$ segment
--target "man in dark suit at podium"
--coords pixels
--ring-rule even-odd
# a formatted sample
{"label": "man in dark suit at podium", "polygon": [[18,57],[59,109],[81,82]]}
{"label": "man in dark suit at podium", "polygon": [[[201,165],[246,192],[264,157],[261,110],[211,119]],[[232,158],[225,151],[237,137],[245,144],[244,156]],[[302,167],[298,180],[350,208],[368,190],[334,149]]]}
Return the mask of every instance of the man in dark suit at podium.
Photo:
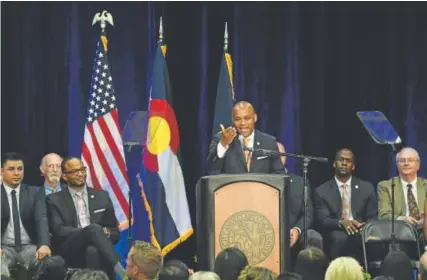
{"label": "man in dark suit at podium", "polygon": [[[257,153],[255,149],[265,149],[280,152],[275,137],[269,135],[261,132],[255,129],[255,124],[257,120],[257,116],[252,105],[245,101],[237,102],[233,107],[233,113],[234,127],[225,128],[221,126],[221,132],[215,136],[210,145],[208,160],[208,164],[209,174],[230,174],[253,173],[286,174],[286,172],[280,156],[270,156]],[[292,248],[292,255],[296,256],[299,251],[302,247],[303,239],[301,234],[303,230],[304,213],[303,196],[303,182],[302,177],[294,174],[290,174],[290,188],[288,188],[288,193],[290,240],[290,245]],[[310,245],[322,248],[322,238],[319,233],[309,229],[308,238]],[[309,190],[308,197],[308,219],[307,224],[310,229],[313,222],[313,206]],[[243,147],[254,149],[252,153]]]}
{"label": "man in dark suit at podium", "polygon": [[325,239],[325,247],[330,249],[329,253],[331,260],[341,256],[353,256],[360,260],[361,256],[361,247],[360,232],[364,224],[376,218],[378,210],[376,194],[373,185],[352,175],[355,168],[354,161],[354,156],[351,150],[347,149],[341,149],[336,153],[333,165],[335,170],[335,175],[333,179],[323,184],[316,189],[315,201],[316,211],[316,223]]}
{"label": "man in dark suit at podium", "polygon": [[[252,105],[248,102],[244,101],[239,101],[233,107],[233,118],[234,126],[225,128],[221,125],[221,131],[215,136],[210,145],[208,157],[208,174],[227,174],[252,173],[283,173],[284,171],[279,156],[271,156],[256,152],[256,149],[266,149],[278,152],[275,137],[272,136],[255,129],[255,124],[257,121],[257,115]],[[246,148],[255,150],[254,152],[244,149]]]}

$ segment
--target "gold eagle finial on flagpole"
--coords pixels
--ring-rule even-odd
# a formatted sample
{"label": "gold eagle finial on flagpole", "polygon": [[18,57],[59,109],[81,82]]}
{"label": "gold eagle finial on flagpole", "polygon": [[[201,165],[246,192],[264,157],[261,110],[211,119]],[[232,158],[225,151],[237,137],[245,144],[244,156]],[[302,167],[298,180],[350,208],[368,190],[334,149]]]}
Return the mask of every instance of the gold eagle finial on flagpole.
{"label": "gold eagle finial on flagpole", "polygon": [[115,26],[114,25],[112,14],[105,10],[102,12],[96,13],[93,19],[92,25],[94,25],[99,22],[100,22],[100,26],[103,33],[104,32],[108,22],[111,26]]}

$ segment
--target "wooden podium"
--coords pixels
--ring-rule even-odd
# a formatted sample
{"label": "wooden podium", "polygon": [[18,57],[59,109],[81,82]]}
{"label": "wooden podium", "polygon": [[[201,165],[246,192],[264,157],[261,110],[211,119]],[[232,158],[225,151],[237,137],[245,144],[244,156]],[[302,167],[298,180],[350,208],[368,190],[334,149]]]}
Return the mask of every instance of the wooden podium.
{"label": "wooden podium", "polygon": [[199,264],[199,269],[203,269],[213,271],[215,258],[219,252],[228,247],[236,247],[242,250],[248,258],[250,264],[266,267],[277,273],[281,273],[288,270],[289,264],[289,230],[287,225],[286,204],[285,200],[286,194],[286,182],[290,177],[286,175],[254,174],[246,174],[218,175],[202,177],[196,186],[196,228]]}

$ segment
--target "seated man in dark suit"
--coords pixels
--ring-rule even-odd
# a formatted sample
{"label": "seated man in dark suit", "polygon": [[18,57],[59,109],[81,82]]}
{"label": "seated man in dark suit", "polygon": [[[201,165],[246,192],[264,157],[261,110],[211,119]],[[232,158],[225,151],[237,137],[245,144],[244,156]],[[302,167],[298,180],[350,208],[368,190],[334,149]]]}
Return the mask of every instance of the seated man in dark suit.
{"label": "seated man in dark suit", "polygon": [[61,167],[63,180],[67,182],[68,187],[59,192],[51,194],[46,197],[47,201],[50,226],[53,237],[52,242],[55,250],[67,261],[69,265],[74,267],[83,266],[89,268],[106,271],[108,275],[112,274],[112,269],[123,278],[125,272],[119,261],[120,259],[113,246],[119,240],[119,234],[113,206],[109,194],[105,191],[95,189],[86,185],[86,168],[79,158],[70,157],[63,160]]}
{"label": "seated man in dark suit", "polygon": [[323,184],[316,189],[315,199],[316,213],[316,222],[325,240],[325,248],[329,248],[329,256],[331,260],[341,256],[353,256],[360,260],[361,256],[360,247],[361,249],[360,231],[364,224],[376,218],[378,212],[376,195],[372,184],[353,176],[352,173],[355,169],[353,152],[348,149],[341,149],[336,153],[333,165],[335,169],[335,178]]}
{"label": "seated man in dark suit", "polygon": [[252,105],[245,101],[240,101],[233,106],[233,117],[234,127],[225,128],[221,125],[221,132],[215,136],[210,145],[207,161],[209,174],[253,173],[283,173],[283,168],[279,156],[269,156],[245,150],[244,147],[251,149],[265,149],[278,151],[275,137],[256,130],[255,129],[255,124],[257,120],[257,115]]}
{"label": "seated man in dark suit", "polygon": [[16,153],[6,153],[2,158],[1,166],[3,181],[1,188],[1,254],[11,267],[19,263],[27,268],[36,258],[40,260],[51,255],[49,231],[47,213],[43,189],[38,187],[26,185],[22,183],[24,176],[24,165],[23,158]]}

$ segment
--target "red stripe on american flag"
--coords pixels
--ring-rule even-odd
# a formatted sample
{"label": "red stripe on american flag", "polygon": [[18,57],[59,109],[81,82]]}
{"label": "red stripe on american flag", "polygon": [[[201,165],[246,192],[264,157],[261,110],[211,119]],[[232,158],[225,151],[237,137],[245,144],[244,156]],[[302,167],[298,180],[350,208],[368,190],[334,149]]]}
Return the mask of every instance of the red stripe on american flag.
{"label": "red stripe on american flag", "polygon": [[[94,166],[90,152],[87,146],[85,141],[83,142],[82,151],[83,157],[86,162],[88,165],[89,170],[92,182],[93,183],[93,187],[96,189],[102,190],[101,184],[100,184],[98,179],[96,175],[94,170]],[[88,133],[87,131],[84,133]]]}
{"label": "red stripe on american flag", "polygon": [[[94,132],[93,128],[93,124],[92,124],[88,126],[88,130],[90,133],[95,151],[96,154],[100,163],[113,191],[126,216],[130,215],[129,214],[127,203],[122,192],[120,188],[118,188],[118,184],[116,179],[100,147]],[[113,143],[110,143],[109,142],[110,146],[115,145],[114,141]],[[102,131],[105,136],[105,132],[103,129]]]}
{"label": "red stripe on american flag", "polygon": [[[118,148],[115,144],[109,146],[118,165],[119,169],[122,174],[123,178],[125,178],[127,184],[129,184],[127,175],[126,170],[126,165],[122,156]],[[100,127],[103,132],[105,138],[108,143],[115,143],[115,140],[114,140],[109,128],[104,118],[98,118],[98,123]],[[115,120],[114,115],[113,118]]]}

